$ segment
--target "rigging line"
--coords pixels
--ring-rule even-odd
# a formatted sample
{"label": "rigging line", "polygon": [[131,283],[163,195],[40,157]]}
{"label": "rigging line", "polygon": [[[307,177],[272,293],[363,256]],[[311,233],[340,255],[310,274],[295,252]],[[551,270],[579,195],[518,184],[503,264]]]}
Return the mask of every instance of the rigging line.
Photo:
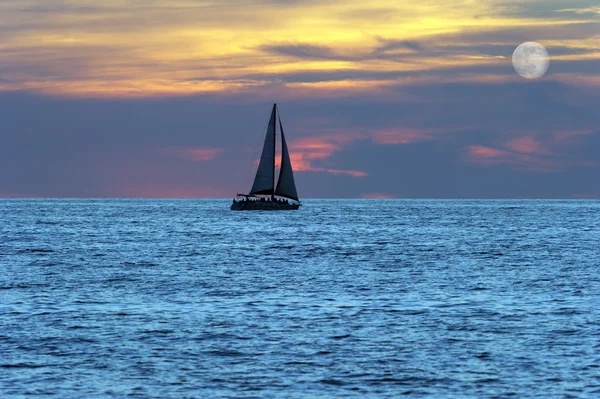
{"label": "rigging line", "polygon": [[272,184],[273,190],[273,195],[274,195],[276,187],[276,161],[277,155],[276,151],[277,133],[277,120],[278,114],[277,105],[278,104],[274,103],[273,108],[273,131],[274,129],[273,136],[273,186]]}

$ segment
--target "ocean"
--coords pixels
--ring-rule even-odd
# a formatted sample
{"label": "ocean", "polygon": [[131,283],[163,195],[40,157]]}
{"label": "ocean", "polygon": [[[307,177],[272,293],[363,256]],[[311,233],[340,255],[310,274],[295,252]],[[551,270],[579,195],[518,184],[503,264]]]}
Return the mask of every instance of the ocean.
{"label": "ocean", "polygon": [[600,398],[600,201],[520,200],[307,200],[298,212],[230,212],[230,200],[189,199],[173,200],[129,199],[0,199],[0,398],[355,398],[422,397],[433,398]]}

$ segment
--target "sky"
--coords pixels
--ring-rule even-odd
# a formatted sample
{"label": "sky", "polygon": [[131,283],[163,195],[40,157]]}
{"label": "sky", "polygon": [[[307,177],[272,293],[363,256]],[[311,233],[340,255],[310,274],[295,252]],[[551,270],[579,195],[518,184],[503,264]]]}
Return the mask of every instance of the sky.
{"label": "sky", "polygon": [[[0,4],[0,197],[232,197],[251,188],[273,102],[278,104],[301,198],[600,198],[600,7],[597,0],[368,0],[103,0],[3,0]],[[519,44],[530,41],[541,43],[550,55],[549,71],[540,79],[526,79],[515,73],[510,56]]]}

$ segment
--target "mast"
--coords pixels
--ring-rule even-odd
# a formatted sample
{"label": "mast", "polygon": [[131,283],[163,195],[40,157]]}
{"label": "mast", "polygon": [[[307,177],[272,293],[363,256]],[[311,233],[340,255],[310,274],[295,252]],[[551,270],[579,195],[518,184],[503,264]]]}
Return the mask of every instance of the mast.
{"label": "mast", "polygon": [[273,141],[273,184],[272,186],[273,188],[273,192],[270,198],[274,198],[275,192],[275,175],[276,153],[276,137],[277,115],[277,104],[275,103],[274,102],[273,111],[274,116],[273,121],[273,130],[274,134]]}

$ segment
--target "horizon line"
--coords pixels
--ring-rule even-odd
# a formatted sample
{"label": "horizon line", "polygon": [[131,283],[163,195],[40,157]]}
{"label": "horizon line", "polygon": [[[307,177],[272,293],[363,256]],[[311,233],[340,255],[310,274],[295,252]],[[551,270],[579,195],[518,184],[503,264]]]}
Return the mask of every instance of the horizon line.
{"label": "horizon line", "polygon": [[[384,197],[380,198],[362,197],[307,197],[301,201],[308,200],[600,200],[600,196],[593,196],[587,197],[584,196],[580,197]],[[0,196],[0,200],[109,200],[113,199],[118,200],[230,200],[236,197],[120,197],[116,196],[104,197],[65,197],[53,196],[49,197],[9,196]]]}

